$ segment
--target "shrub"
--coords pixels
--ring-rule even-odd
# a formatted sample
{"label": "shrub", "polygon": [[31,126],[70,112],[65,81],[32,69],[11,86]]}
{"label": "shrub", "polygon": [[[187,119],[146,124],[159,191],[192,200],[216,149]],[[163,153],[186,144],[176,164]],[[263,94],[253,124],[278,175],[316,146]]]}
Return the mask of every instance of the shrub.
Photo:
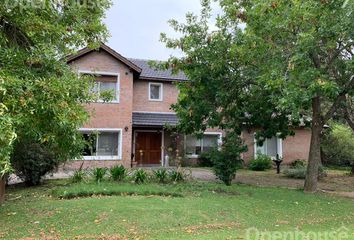
{"label": "shrub", "polygon": [[329,128],[324,136],[321,147],[322,147],[322,161],[324,165],[331,166],[352,166],[354,172],[354,132],[347,125],[331,122]]}
{"label": "shrub", "polygon": [[214,164],[213,169],[214,173],[217,177],[219,179],[227,185],[229,186],[236,175],[236,170],[241,168],[243,162],[241,158],[241,153],[246,151],[247,147],[243,145],[243,143],[238,134],[234,133],[229,133],[227,137],[224,138],[223,143],[220,149],[215,149],[210,152],[210,156]]}
{"label": "shrub", "polygon": [[291,168],[297,168],[306,167],[307,165],[307,161],[302,159],[298,159],[296,160],[295,160],[290,164]]}
{"label": "shrub", "polygon": [[114,181],[123,181],[125,178],[127,174],[127,169],[122,165],[117,165],[119,166],[115,166],[110,169],[110,173],[111,177]]}
{"label": "shrub", "polygon": [[272,168],[272,159],[268,156],[260,154],[259,154],[256,159],[251,160],[249,164],[249,169],[255,171],[264,171]]}
{"label": "shrub", "polygon": [[[305,179],[307,170],[306,166],[299,166],[295,168],[286,169],[283,173],[284,173],[286,177],[290,178],[299,179]],[[320,165],[319,170],[319,174],[318,179],[322,179],[323,178],[327,175],[325,170],[322,165],[321,167]]]}
{"label": "shrub", "polygon": [[100,183],[104,178],[104,176],[105,176],[107,172],[107,168],[94,168],[92,171],[92,173],[94,180],[96,183]]}
{"label": "shrub", "polygon": [[198,165],[202,167],[213,167],[214,165],[210,151],[208,152],[202,152],[199,157],[198,160]]}
{"label": "shrub", "polygon": [[166,183],[168,179],[168,173],[166,169],[162,168],[163,169],[159,169],[155,171],[154,170],[154,174],[155,178],[160,182],[158,183]]}
{"label": "shrub", "polygon": [[146,182],[148,177],[148,176],[147,172],[143,169],[140,169],[136,170],[133,174],[133,179],[136,184],[142,184]]}
{"label": "shrub", "polygon": [[186,177],[182,170],[180,169],[176,169],[178,170],[172,170],[170,173],[170,177],[173,182],[180,182],[185,180],[186,178]]}
{"label": "shrub", "polygon": [[290,178],[299,179],[305,179],[306,175],[306,168],[302,167],[297,167],[299,168],[290,168],[283,171],[283,173],[284,173],[286,177]]}
{"label": "shrub", "polygon": [[62,161],[56,157],[55,150],[51,146],[44,144],[39,143],[30,139],[22,140],[16,143],[14,149],[11,159],[11,162],[16,174],[24,181],[27,186],[39,185],[42,178],[44,176],[48,173],[56,169]]}
{"label": "shrub", "polygon": [[74,183],[82,182],[84,179],[86,175],[86,172],[82,170],[84,163],[83,161],[82,164],[81,164],[79,169],[74,171],[74,173],[72,177],[71,176],[71,181]]}
{"label": "shrub", "polygon": [[75,170],[73,175],[71,179],[72,182],[74,183],[78,183],[83,181],[86,175],[86,172],[80,169],[79,170]]}

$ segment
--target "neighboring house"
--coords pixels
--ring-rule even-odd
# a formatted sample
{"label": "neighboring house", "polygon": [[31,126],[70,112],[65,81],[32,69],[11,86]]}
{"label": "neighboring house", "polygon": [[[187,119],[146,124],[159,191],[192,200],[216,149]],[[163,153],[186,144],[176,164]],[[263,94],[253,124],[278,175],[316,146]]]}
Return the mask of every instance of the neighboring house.
{"label": "neighboring house", "polygon": [[[142,166],[166,166],[166,155],[171,165],[175,159],[188,159],[195,162],[200,153],[221,144],[222,136],[222,130],[207,130],[201,140],[193,136],[184,136],[166,128],[165,125],[174,126],[178,123],[178,118],[171,108],[171,105],[177,102],[179,91],[174,83],[189,80],[181,73],[175,76],[169,71],[158,71],[150,67],[147,60],[129,59],[122,56],[106,45],[102,44],[98,50],[84,48],[76,54],[68,57],[67,63],[80,74],[91,74],[97,77],[96,84],[93,90],[98,93],[105,90],[111,90],[114,94],[114,99],[110,102],[97,101],[90,104],[86,107],[91,113],[91,120],[84,126],[80,130],[93,145],[84,151],[85,167],[102,166],[108,167],[113,165],[122,164],[127,167]],[[277,153],[288,161],[307,158],[310,135],[309,131],[299,128],[295,137],[291,137],[283,141],[279,140],[270,140],[258,151],[271,155]],[[255,151],[253,133],[244,132],[243,136],[250,150],[244,154],[245,161],[253,158],[257,151]],[[77,168],[82,162],[76,161],[68,166]]]}

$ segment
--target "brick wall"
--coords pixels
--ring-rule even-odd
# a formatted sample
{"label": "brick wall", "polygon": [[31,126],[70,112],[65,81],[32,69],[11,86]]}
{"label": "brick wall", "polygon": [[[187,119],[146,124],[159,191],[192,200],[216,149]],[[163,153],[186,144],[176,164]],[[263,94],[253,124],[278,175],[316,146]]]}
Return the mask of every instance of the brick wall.
{"label": "brick wall", "polygon": [[[297,159],[302,159],[307,160],[309,152],[311,136],[311,131],[308,129],[295,129],[295,136],[290,136],[283,140],[282,142],[283,154],[283,158],[284,164],[289,164],[293,161]],[[246,164],[248,162],[254,158],[254,132],[253,130],[249,132],[243,130],[242,137],[248,147],[248,151],[243,154],[243,158]]]}
{"label": "brick wall", "polygon": [[157,112],[174,112],[170,109],[171,105],[177,102],[178,94],[178,90],[174,83],[168,82],[163,82],[163,97],[162,101],[149,101],[149,81],[145,80],[134,80],[134,85],[133,110],[134,111]]}
{"label": "brick wall", "polygon": [[[120,99],[119,103],[90,103],[87,107],[91,115],[91,120],[82,128],[118,128],[122,129],[122,161],[116,161],[117,164],[122,164],[128,167],[131,163],[132,116],[133,102],[133,74],[128,67],[120,62],[104,51],[100,51],[98,52],[91,52],[81,57],[70,63],[74,70],[78,70],[108,72],[117,72],[120,76]],[[89,161],[90,166],[91,165],[98,162],[95,161]],[[124,131],[126,127],[128,127],[128,131]]]}

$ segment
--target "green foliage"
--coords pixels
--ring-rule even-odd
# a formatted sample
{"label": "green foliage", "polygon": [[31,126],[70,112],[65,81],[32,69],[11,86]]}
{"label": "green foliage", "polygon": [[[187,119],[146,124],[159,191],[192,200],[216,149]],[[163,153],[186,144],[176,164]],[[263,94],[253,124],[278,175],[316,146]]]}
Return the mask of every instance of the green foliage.
{"label": "green foliage", "polygon": [[122,165],[118,165],[116,166],[115,166],[111,168],[110,169],[110,174],[111,178],[115,181],[123,181],[127,175],[127,171],[128,172],[126,168]]}
{"label": "green foliage", "polygon": [[290,166],[293,168],[295,168],[306,167],[307,165],[307,161],[302,159],[296,159],[298,160],[293,160],[295,161],[291,162]]}
{"label": "green foliage", "polygon": [[92,171],[92,175],[94,179],[94,180],[96,183],[100,183],[104,178],[108,170],[107,168],[101,168],[97,167],[99,168],[94,168]]}
{"label": "green foliage", "polygon": [[133,179],[136,184],[141,184],[145,183],[148,179],[148,175],[146,171],[143,169],[138,169],[133,172]]}
{"label": "green foliage", "polygon": [[158,196],[181,197],[185,197],[178,189],[174,189],[163,187],[160,185],[153,185],[151,184],[147,185],[143,185],[124,183],[119,184],[107,182],[104,182],[100,184],[85,183],[73,184],[63,187],[52,190],[52,194],[56,197],[61,199],[65,199],[82,198],[96,196],[128,196],[132,195],[147,196]]}
{"label": "green foliage", "polygon": [[179,169],[175,170],[171,170],[169,173],[170,179],[174,182],[181,182],[185,180],[186,178],[186,176],[180,167]]}
{"label": "green foliage", "polygon": [[[188,134],[202,132],[211,127],[217,127],[240,134],[244,128],[258,127],[259,131],[256,135],[257,141],[277,135],[282,138],[295,133],[291,130],[299,125],[314,126],[322,126],[333,117],[335,112],[348,108],[345,99],[353,97],[353,60],[352,55],[354,26],[353,21],[354,5],[345,0],[329,1],[308,0],[304,1],[293,0],[285,1],[263,0],[219,0],[222,11],[214,21],[210,4],[211,0],[203,0],[200,17],[188,12],[186,22],[182,23],[175,20],[170,20],[170,25],[178,34],[179,38],[170,38],[165,34],[161,34],[161,39],[168,48],[182,50],[183,57],[172,57],[165,63],[158,65],[162,68],[172,68],[174,72],[183,71],[190,81],[179,83],[180,95],[177,103],[173,106],[180,120],[179,129]],[[310,159],[311,169],[315,169],[320,160],[318,156]],[[319,153],[319,141],[310,148]],[[321,128],[312,133],[319,139]],[[315,170],[310,172],[309,180],[314,179]],[[307,188],[315,187],[316,183],[312,182]],[[215,22],[215,26],[209,26]]]}
{"label": "green foliage", "polygon": [[154,174],[155,178],[160,182],[158,183],[166,183],[168,179],[168,173],[167,169],[163,168],[162,168],[160,169],[159,169],[155,171],[154,170]]}
{"label": "green foliage", "polygon": [[31,139],[18,139],[16,142],[13,153],[11,158],[11,162],[16,174],[29,186],[36,185],[40,184],[41,178],[48,173],[56,169],[62,161],[62,160],[58,158],[55,149],[51,146],[47,144],[39,143]]}
{"label": "green foliage", "polygon": [[77,170],[75,170],[73,176],[71,177],[71,181],[74,183],[78,183],[83,181],[85,179],[86,175],[86,171],[85,171],[81,169]]}
{"label": "green foliage", "polygon": [[269,156],[261,154],[258,154],[256,158],[250,161],[249,165],[249,169],[255,171],[264,171],[272,168],[272,160]]}
{"label": "green foliage", "polygon": [[77,129],[87,121],[88,117],[84,104],[96,98],[89,91],[92,85],[90,80],[84,77],[78,77],[66,63],[66,56],[80,47],[85,46],[95,47],[109,35],[102,21],[106,10],[110,5],[110,0],[91,0],[88,5],[77,5],[79,1],[46,1],[46,4],[30,4],[25,1],[8,2],[0,5],[0,58],[0,171],[2,175],[10,170],[9,161],[13,146],[13,140],[16,135],[21,139],[33,139],[33,141],[55,149],[56,158],[62,160],[72,159],[80,156],[83,143]]}
{"label": "green foliage", "polygon": [[354,134],[352,130],[347,126],[343,124],[332,122],[329,129],[327,131],[322,142],[323,158],[323,164],[331,166],[349,166],[354,164]]}
{"label": "green foliage", "polygon": [[210,152],[210,156],[214,163],[213,170],[216,176],[223,182],[228,186],[230,186],[232,181],[236,175],[236,170],[242,167],[243,160],[241,158],[241,153],[246,151],[247,149],[243,144],[243,143],[239,136],[236,134],[229,133],[223,140],[223,144],[220,149],[216,149]]}
{"label": "green foliage", "polygon": [[212,159],[211,152],[203,152],[199,155],[198,162],[199,166],[204,167],[213,167],[214,164]]}
{"label": "green foliage", "polygon": [[[284,175],[289,178],[300,179],[304,179],[306,178],[306,174],[307,170],[306,166],[298,166],[294,168],[290,168],[283,171]],[[321,179],[327,176],[325,169],[321,166],[319,168],[319,172],[318,179]]]}
{"label": "green foliage", "polygon": [[[16,137],[16,135],[13,128],[13,123],[8,111],[7,107],[2,103],[0,101],[0,179],[4,177],[4,176],[12,171],[12,169],[10,165],[10,154],[12,150],[12,144]],[[5,92],[5,89],[1,87],[4,81],[1,77],[0,79],[0,99],[4,96]]]}
{"label": "green foliage", "polygon": [[296,168],[292,168],[284,170],[283,173],[284,173],[286,177],[290,178],[299,179],[305,179],[306,175],[306,168],[302,167],[298,167]]}

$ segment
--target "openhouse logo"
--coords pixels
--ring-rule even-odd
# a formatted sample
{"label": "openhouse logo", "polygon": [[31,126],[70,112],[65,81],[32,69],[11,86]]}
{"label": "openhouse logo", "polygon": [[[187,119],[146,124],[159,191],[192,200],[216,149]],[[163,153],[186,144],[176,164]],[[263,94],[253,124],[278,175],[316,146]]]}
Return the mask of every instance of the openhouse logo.
{"label": "openhouse logo", "polygon": [[256,228],[250,228],[246,230],[246,234],[245,239],[248,240],[345,240],[354,238],[354,232],[350,233],[349,229],[343,226],[333,231],[305,231],[307,232],[297,230],[293,231],[268,231],[260,230]]}

